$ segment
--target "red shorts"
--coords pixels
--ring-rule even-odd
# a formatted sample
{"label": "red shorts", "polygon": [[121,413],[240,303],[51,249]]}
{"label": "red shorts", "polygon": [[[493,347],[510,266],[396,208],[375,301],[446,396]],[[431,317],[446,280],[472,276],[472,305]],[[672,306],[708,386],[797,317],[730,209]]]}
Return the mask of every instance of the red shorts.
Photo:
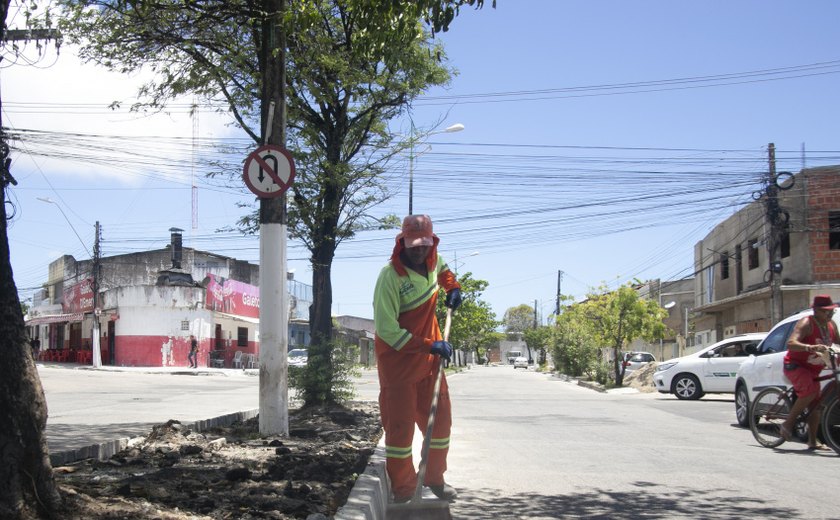
{"label": "red shorts", "polygon": [[814,394],[818,396],[820,391],[820,382],[815,380],[819,376],[819,372],[814,372],[804,367],[800,367],[792,370],[784,369],[784,374],[791,382],[798,397],[805,397]]}

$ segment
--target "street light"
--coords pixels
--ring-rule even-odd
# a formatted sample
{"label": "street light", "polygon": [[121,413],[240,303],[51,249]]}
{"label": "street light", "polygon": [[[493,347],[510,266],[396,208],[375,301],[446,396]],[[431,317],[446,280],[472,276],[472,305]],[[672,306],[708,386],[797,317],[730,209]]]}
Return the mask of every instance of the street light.
{"label": "street light", "polygon": [[88,255],[92,256],[86,245],[59,204],[49,198],[43,197],[36,197],[37,200],[41,201],[46,203],[55,205],[59,210],[74,233],[77,237],[84,248]]}
{"label": "street light", "polygon": [[[409,197],[408,214],[413,215],[413,181],[414,159],[414,146],[416,139],[415,128],[412,120],[411,127],[410,148],[409,181]],[[424,136],[425,137],[445,133],[452,133],[461,131],[465,129],[464,124],[456,123],[443,130],[429,133]]]}
{"label": "street light", "polygon": [[[456,276],[458,275],[458,271],[459,265],[465,263],[463,260],[460,262],[458,261],[457,252],[455,250],[453,259],[454,271]],[[479,255],[480,253],[479,251],[475,251],[461,258],[466,258]]]}

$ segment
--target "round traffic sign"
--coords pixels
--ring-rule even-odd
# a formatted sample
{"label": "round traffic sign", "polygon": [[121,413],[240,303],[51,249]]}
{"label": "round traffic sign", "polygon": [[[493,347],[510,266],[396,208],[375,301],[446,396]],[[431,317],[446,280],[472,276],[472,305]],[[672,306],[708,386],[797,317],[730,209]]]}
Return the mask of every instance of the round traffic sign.
{"label": "round traffic sign", "polygon": [[267,198],[280,197],[291,185],[295,175],[295,168],[291,154],[285,149],[276,145],[264,145],[247,155],[243,169],[243,180],[252,193],[260,197]]}

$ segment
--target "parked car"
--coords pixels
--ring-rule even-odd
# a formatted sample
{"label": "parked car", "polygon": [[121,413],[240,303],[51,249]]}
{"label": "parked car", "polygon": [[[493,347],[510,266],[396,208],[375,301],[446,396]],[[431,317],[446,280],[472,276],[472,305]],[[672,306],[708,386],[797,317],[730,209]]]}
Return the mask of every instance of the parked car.
{"label": "parked car", "polygon": [[288,352],[288,366],[297,366],[299,367],[306,366],[308,361],[308,349],[293,349]]}
{"label": "parked car", "polygon": [[648,352],[630,352],[625,354],[623,364],[625,368],[625,373],[633,371],[642,367],[652,362],[656,362],[655,356]]}
{"label": "parked car", "polygon": [[706,393],[735,393],[735,378],[739,366],[749,354],[754,354],[759,343],[767,336],[767,332],[736,335],[720,341],[689,355],[664,361],[659,363],[653,376],[655,387],[661,393],[672,393],[680,400],[691,400],[698,399]]}
{"label": "parked car", "polygon": [[528,361],[527,357],[519,356],[514,359],[513,364],[514,369],[519,368],[525,368],[527,371],[529,364],[528,366]]}
{"label": "parked car", "polygon": [[[749,417],[748,413],[750,404],[757,393],[769,386],[775,386],[786,389],[791,383],[783,373],[783,361],[787,348],[787,342],[798,320],[813,313],[812,309],[807,309],[781,321],[773,327],[767,336],[759,345],[755,354],[748,357],[739,367],[736,374],[735,391],[735,408],[736,418],[739,425],[745,427],[749,427]],[[836,326],[840,328],[840,313],[835,312],[832,318]]]}
{"label": "parked car", "polygon": [[518,357],[522,357],[522,352],[519,350],[510,350],[512,351],[508,351],[507,356],[508,363],[512,365]]}

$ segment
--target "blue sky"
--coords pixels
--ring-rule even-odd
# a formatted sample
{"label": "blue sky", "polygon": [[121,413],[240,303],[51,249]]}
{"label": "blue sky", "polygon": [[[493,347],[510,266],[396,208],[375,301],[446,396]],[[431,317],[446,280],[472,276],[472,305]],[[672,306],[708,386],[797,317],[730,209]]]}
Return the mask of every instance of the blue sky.
{"label": "blue sky", "polygon": [[[543,319],[553,311],[558,269],[564,271],[561,292],[579,299],[603,282],[613,286],[634,279],[676,279],[692,274],[693,246],[716,224],[749,200],[767,169],[767,143],[776,143],[778,171],[840,163],[837,123],[840,119],[840,37],[836,31],[840,2],[748,1],[733,2],[499,0],[497,9],[465,10],[441,40],[458,74],[447,88],[434,89],[414,104],[411,115],[416,127],[441,129],[458,122],[466,127],[461,133],[431,135],[418,149],[414,168],[414,209],[432,215],[444,254],[453,264],[490,284],[484,296],[500,318],[508,307],[536,302]],[[90,250],[95,220],[103,225],[104,255],[165,246],[172,225],[185,230],[185,245],[253,261],[258,259],[258,240],[213,233],[243,214],[234,204],[254,200],[244,187],[205,181],[192,159],[213,154],[207,143],[225,138],[240,144],[242,135],[221,116],[202,111],[196,124],[181,102],[167,114],[145,117],[103,109],[114,99],[129,101],[139,78],[120,77],[77,63],[68,47],[58,57],[49,49],[34,67],[6,55],[0,72],[4,126],[55,132],[31,137],[27,154],[14,154],[13,172],[20,184],[11,190],[17,213],[10,229],[13,268],[23,297],[46,280],[48,263],[61,254],[90,257],[56,206],[36,199],[47,197],[57,202]],[[371,293],[378,272],[390,253],[394,232],[367,233],[340,246],[333,271],[334,313],[372,316]],[[376,215],[407,212],[408,157],[394,163],[388,177],[396,195],[375,209]],[[289,267],[300,281],[311,282],[306,250],[290,242]],[[72,133],[138,137],[131,139],[99,139],[79,145]],[[192,182],[198,186],[197,227],[193,229]],[[395,130],[407,133],[411,125],[407,118],[392,123]]]}

